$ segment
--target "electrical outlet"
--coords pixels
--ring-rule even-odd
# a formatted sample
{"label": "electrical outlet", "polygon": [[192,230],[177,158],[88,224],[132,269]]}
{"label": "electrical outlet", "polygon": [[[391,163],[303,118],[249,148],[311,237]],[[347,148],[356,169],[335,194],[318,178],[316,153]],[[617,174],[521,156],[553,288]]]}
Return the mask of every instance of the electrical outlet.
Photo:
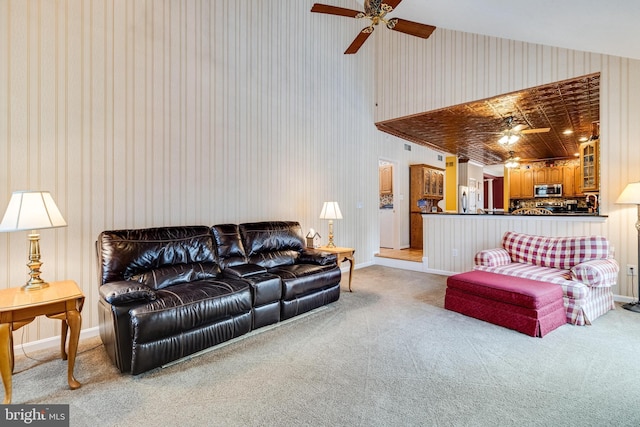
{"label": "electrical outlet", "polygon": [[629,264],[627,266],[627,276],[633,276],[638,274],[637,270],[637,266]]}
{"label": "electrical outlet", "polygon": [[457,257],[458,255],[458,250],[456,249],[452,249],[452,255],[453,257]]}

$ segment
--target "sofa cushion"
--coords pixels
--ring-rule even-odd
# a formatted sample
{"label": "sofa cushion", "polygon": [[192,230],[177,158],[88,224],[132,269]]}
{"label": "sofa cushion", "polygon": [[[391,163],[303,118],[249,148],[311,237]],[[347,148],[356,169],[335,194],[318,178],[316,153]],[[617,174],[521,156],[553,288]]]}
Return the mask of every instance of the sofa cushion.
{"label": "sofa cushion", "polygon": [[341,271],[336,264],[330,265],[297,264],[291,265],[283,265],[268,269],[269,272],[278,276],[282,279],[283,287],[283,292],[282,299],[289,300],[339,283],[341,279]]}
{"label": "sofa cushion", "polygon": [[555,269],[557,268],[542,267],[529,264],[519,263],[512,263],[507,265],[502,265],[494,267],[474,266],[474,270],[478,270],[511,276],[552,283],[561,286],[565,296],[577,299],[585,299],[590,289],[585,284],[572,280],[569,270]]}
{"label": "sofa cushion", "polygon": [[147,286],[136,282],[126,281],[109,282],[99,288],[99,293],[102,298],[110,304],[117,305],[122,305],[137,301],[152,301],[156,299],[156,292]]}
{"label": "sofa cushion", "polygon": [[591,287],[603,286],[609,286],[613,283],[616,283],[619,270],[618,264],[612,259],[597,259],[599,260],[586,261],[572,267],[570,271],[572,279],[579,281]]}
{"label": "sofa cushion", "polygon": [[298,222],[288,221],[273,221],[269,222],[246,223],[238,225],[244,249],[246,253],[248,262],[269,268],[281,265],[290,265],[295,263],[304,247],[301,228]]}
{"label": "sofa cushion", "polygon": [[131,332],[134,343],[141,343],[170,338],[204,325],[209,324],[251,311],[251,294],[248,283],[238,280],[226,278],[222,280],[207,280],[176,284],[169,288],[156,291],[156,299],[145,304],[141,304],[130,310]]}
{"label": "sofa cushion", "polygon": [[246,254],[242,243],[238,225],[234,224],[222,224],[212,226],[211,230],[214,240],[218,258],[218,261],[223,269],[227,267],[246,263]]}
{"label": "sofa cushion", "polygon": [[542,260],[546,251],[547,238],[529,235],[508,231],[503,235],[502,244],[503,248],[509,253],[512,262],[538,265],[542,265]]}
{"label": "sofa cushion", "polygon": [[606,259],[609,255],[609,244],[607,239],[601,236],[588,236],[584,237],[570,237],[548,238],[546,253],[542,260],[542,266],[563,269],[567,270],[578,264],[587,261],[599,259]]}
{"label": "sofa cushion", "polygon": [[216,278],[220,273],[220,267],[215,263],[191,263],[187,264],[176,264],[155,269],[133,276],[130,280],[138,282],[156,290],[164,288],[168,286],[180,283]]}
{"label": "sofa cushion", "polygon": [[202,262],[215,262],[215,256],[213,246],[213,238],[208,227],[204,226],[185,226],[181,227],[167,227],[127,230],[105,231],[99,234],[97,245],[101,284],[113,281],[128,280],[138,274],[169,265]]}
{"label": "sofa cushion", "polygon": [[513,262],[531,264],[540,266],[567,270],[580,263],[591,260],[608,258],[610,254],[609,242],[605,237],[599,236],[565,237],[555,237],[537,236],[508,231],[503,236],[502,243],[503,247],[509,254]]}

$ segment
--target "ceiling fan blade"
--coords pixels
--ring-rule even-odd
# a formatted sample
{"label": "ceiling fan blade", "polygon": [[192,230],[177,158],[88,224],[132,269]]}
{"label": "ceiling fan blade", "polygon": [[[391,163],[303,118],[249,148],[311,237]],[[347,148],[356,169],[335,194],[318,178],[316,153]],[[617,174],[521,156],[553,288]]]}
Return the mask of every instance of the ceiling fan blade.
{"label": "ceiling fan blade", "polygon": [[395,9],[402,0],[389,0],[385,1],[383,0],[382,4],[383,3],[388,5],[394,9]]}
{"label": "ceiling fan blade", "polygon": [[[351,44],[343,54],[355,54],[366,40],[372,33],[372,27],[366,27],[363,31],[361,31]],[[365,32],[368,28],[371,28],[371,31]]]}
{"label": "ceiling fan blade", "polygon": [[392,30],[415,36],[420,37],[425,39],[429,37],[436,28],[435,26],[428,25],[405,20],[397,18],[393,18],[397,21],[392,29]]}
{"label": "ceiling fan blade", "polygon": [[344,8],[327,5],[315,3],[312,7],[311,12],[322,13],[328,14],[355,18],[358,14],[362,13],[360,11]]}
{"label": "ceiling fan blade", "polygon": [[550,128],[538,128],[534,129],[526,129],[519,132],[522,134],[541,133],[545,133],[550,131]]}

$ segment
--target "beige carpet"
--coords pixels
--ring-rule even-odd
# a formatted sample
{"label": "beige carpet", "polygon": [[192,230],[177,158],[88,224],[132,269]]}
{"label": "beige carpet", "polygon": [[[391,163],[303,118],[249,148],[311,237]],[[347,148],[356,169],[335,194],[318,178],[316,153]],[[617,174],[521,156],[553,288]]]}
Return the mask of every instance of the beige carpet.
{"label": "beige carpet", "polygon": [[339,301],[325,308],[174,365],[135,377],[120,374],[110,363],[98,339],[82,341],[75,374],[84,387],[72,392],[66,385],[66,365],[53,350],[31,355],[46,362],[36,362],[18,355],[14,380],[14,403],[70,403],[71,426],[415,426],[640,426],[640,384],[638,377],[640,354],[640,315],[621,309],[610,312],[587,327],[563,326],[542,338],[534,338],[442,309],[446,277],[376,266],[354,271],[353,293],[343,292]]}

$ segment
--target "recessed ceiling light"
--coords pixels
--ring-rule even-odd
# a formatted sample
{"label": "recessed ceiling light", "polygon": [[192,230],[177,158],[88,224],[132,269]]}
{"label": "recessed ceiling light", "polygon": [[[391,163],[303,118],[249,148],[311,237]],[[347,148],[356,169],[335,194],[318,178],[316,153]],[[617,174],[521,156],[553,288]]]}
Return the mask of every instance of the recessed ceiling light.
{"label": "recessed ceiling light", "polygon": [[576,153],[578,152],[574,153],[575,158],[576,157],[579,157],[580,153]]}
{"label": "recessed ceiling light", "polygon": [[563,132],[564,135],[569,135],[573,133],[573,130],[569,129],[565,130]]}
{"label": "recessed ceiling light", "polygon": [[588,138],[583,136],[584,137],[579,138],[579,141],[582,142],[588,141]]}

